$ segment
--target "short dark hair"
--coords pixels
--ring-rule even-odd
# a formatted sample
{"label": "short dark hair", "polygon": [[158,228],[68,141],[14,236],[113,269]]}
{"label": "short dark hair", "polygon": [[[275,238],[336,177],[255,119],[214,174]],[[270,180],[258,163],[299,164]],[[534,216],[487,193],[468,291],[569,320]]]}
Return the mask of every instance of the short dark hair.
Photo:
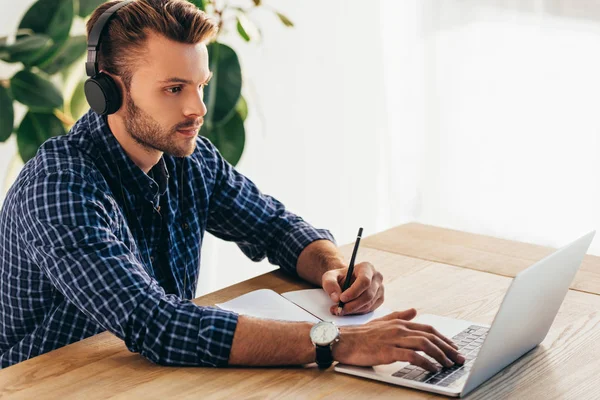
{"label": "short dark hair", "polygon": [[[171,40],[183,43],[195,44],[201,42],[207,42],[215,36],[217,31],[217,26],[206,14],[191,3],[185,0],[135,0],[117,11],[104,30],[100,42],[98,53],[98,68],[121,77],[129,90],[134,64],[143,58],[145,42],[150,31],[162,35]],[[102,4],[95,9],[87,23],[87,31],[88,39],[92,28],[102,13],[114,5],[123,2],[120,0],[113,0]]]}

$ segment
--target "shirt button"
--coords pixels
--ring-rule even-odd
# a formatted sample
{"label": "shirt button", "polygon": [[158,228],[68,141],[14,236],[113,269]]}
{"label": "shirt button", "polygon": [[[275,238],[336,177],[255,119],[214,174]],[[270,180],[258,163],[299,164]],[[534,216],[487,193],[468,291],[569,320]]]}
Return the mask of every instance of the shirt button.
{"label": "shirt button", "polygon": [[189,227],[188,223],[184,223],[183,222],[182,227],[184,230],[188,230],[189,228]]}
{"label": "shirt button", "polygon": [[151,262],[154,263],[154,256],[151,256],[150,259]]}

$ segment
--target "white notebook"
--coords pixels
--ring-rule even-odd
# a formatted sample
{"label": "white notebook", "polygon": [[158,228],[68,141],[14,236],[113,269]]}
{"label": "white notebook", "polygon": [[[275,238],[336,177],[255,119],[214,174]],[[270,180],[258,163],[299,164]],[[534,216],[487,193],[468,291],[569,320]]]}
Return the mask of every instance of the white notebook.
{"label": "white notebook", "polygon": [[391,311],[381,307],[367,314],[347,316],[336,316],[331,314],[329,310],[334,303],[323,289],[317,288],[283,293],[281,295],[269,289],[261,289],[253,291],[233,299],[224,303],[216,304],[219,308],[235,312],[239,314],[268,319],[288,321],[308,322],[331,321],[340,326],[349,325],[358,325],[366,323],[373,319],[388,315]]}

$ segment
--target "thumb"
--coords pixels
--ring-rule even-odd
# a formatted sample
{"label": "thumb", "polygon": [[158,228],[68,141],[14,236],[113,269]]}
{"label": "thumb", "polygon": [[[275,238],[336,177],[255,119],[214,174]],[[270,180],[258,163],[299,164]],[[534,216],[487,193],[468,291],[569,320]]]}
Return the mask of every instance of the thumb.
{"label": "thumb", "polygon": [[337,271],[329,271],[323,275],[322,284],[322,289],[326,292],[333,302],[338,302],[341,292],[341,288],[338,281],[339,279],[340,272],[336,270]]}
{"label": "thumb", "polygon": [[386,315],[377,319],[372,320],[371,322],[374,321],[389,321],[393,320],[400,319],[408,321],[413,319],[417,315],[417,311],[413,308],[407,310],[394,312]]}

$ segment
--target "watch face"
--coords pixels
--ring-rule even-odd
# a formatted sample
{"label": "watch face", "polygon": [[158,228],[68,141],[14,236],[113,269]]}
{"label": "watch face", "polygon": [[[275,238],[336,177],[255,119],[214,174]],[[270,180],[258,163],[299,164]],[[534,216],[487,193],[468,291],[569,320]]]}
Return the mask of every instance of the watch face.
{"label": "watch face", "polygon": [[314,344],[321,345],[328,345],[332,343],[339,335],[339,331],[337,327],[333,323],[329,322],[319,322],[311,328],[310,337]]}

